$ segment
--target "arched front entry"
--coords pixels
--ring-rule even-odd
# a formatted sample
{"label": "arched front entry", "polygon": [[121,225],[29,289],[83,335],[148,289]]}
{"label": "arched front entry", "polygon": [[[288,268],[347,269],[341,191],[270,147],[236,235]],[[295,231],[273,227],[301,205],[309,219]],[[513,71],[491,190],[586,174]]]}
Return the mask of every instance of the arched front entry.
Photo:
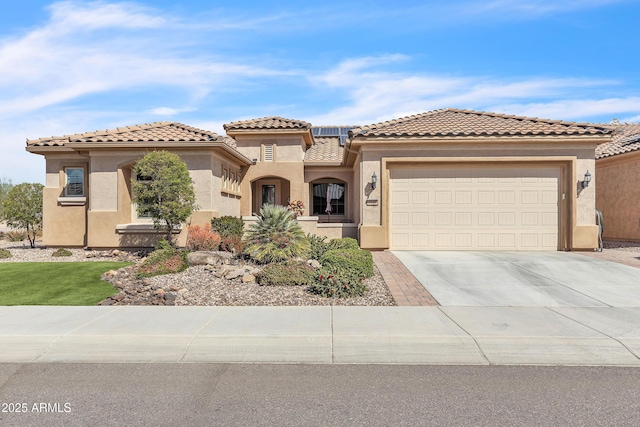
{"label": "arched front entry", "polygon": [[252,202],[251,213],[258,213],[263,204],[272,204],[286,206],[290,201],[290,181],[281,177],[271,176],[263,177],[252,182],[251,186]]}

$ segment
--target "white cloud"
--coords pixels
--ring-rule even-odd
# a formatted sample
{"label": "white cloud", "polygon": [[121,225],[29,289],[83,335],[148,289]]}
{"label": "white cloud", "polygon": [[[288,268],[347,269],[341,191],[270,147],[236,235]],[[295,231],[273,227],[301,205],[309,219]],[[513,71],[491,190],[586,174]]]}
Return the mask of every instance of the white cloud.
{"label": "white cloud", "polygon": [[[494,78],[467,76],[428,75],[375,71],[371,69],[406,59],[406,57],[385,56],[376,58],[370,57],[346,60],[335,69],[309,79],[316,85],[325,85],[343,93],[345,100],[344,105],[323,114],[307,117],[312,123],[325,124],[366,124],[446,107],[465,108],[558,119],[587,119],[591,117],[640,111],[640,97],[633,96],[599,99],[588,96],[599,89],[614,87],[620,83],[615,81],[578,78],[551,78],[527,77],[505,81]],[[577,92],[585,94],[585,99],[574,99]]]}
{"label": "white cloud", "polygon": [[[217,58],[194,54],[188,48],[189,41],[179,41],[185,34],[170,32],[163,27],[167,19],[139,6],[127,3],[110,4],[101,2],[89,3],[62,2],[51,6],[52,15],[45,25],[20,37],[0,40],[0,114],[22,114],[89,95],[107,91],[163,85],[183,88],[195,98],[204,96],[216,87],[223,86],[225,82],[248,78],[280,75],[279,71],[257,66],[234,63]],[[134,31],[123,35],[128,30]]]}
{"label": "white cloud", "polygon": [[162,107],[159,107],[149,110],[149,113],[153,115],[166,116],[172,116],[185,112],[192,111],[195,109],[191,108],[185,108],[179,109],[181,108]]}

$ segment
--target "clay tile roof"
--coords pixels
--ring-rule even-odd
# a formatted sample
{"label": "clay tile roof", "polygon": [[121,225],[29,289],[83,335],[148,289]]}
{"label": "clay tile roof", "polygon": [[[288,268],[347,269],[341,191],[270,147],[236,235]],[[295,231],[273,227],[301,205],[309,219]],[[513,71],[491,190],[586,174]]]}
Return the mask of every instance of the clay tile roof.
{"label": "clay tile roof", "polygon": [[596,149],[596,159],[604,158],[639,150],[640,148],[640,123],[628,124],[602,125],[611,128],[613,131],[611,141],[599,145]]}
{"label": "clay tile roof", "polygon": [[334,137],[316,137],[314,139],[314,144],[306,150],[304,157],[304,162],[341,162],[343,157],[344,147],[340,145],[340,140],[338,136]]}
{"label": "clay tile roof", "polygon": [[110,130],[106,130],[69,135],[60,137],[42,138],[27,141],[27,146],[62,146],[68,143],[79,142],[92,143],[115,142],[222,142],[235,148],[235,141],[231,138],[220,136],[215,133],[174,122],[156,122],[154,123],[122,127]]}
{"label": "clay tile roof", "polygon": [[226,131],[233,130],[248,130],[271,129],[281,129],[304,130],[311,128],[311,124],[303,121],[284,118],[276,116],[266,117],[228,123],[223,126]]}
{"label": "clay tile roof", "polygon": [[585,135],[606,134],[612,131],[602,126],[585,123],[578,123],[493,113],[469,110],[449,109],[436,110],[354,129],[351,134],[353,138],[362,135],[368,137],[418,137],[465,136],[519,136],[542,135]]}

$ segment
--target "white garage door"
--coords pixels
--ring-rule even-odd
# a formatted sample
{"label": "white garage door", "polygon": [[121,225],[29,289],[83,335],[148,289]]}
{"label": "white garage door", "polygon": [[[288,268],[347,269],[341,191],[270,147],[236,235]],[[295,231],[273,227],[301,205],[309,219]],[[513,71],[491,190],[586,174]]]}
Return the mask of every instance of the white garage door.
{"label": "white garage door", "polygon": [[398,168],[390,170],[390,226],[391,248],[397,250],[557,250],[559,230],[559,199],[560,167],[436,167],[426,166],[422,168]]}

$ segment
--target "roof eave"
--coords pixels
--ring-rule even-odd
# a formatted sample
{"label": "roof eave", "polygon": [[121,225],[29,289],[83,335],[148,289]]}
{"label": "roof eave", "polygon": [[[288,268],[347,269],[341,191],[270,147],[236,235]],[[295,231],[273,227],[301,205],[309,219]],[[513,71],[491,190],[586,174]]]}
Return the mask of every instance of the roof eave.
{"label": "roof eave", "polygon": [[40,154],[42,155],[52,153],[71,153],[76,151],[63,145],[47,146],[49,145],[29,145],[24,149],[28,152],[35,154]]}
{"label": "roof eave", "polygon": [[223,142],[206,142],[184,141],[173,141],[161,142],[157,141],[137,142],[126,142],[104,142],[100,143],[82,142],[75,142],[67,143],[65,146],[71,150],[99,150],[101,151],[113,149],[124,150],[131,150],[148,148],[169,149],[209,149],[218,148],[223,150],[244,165],[249,165],[253,162],[237,150]]}

